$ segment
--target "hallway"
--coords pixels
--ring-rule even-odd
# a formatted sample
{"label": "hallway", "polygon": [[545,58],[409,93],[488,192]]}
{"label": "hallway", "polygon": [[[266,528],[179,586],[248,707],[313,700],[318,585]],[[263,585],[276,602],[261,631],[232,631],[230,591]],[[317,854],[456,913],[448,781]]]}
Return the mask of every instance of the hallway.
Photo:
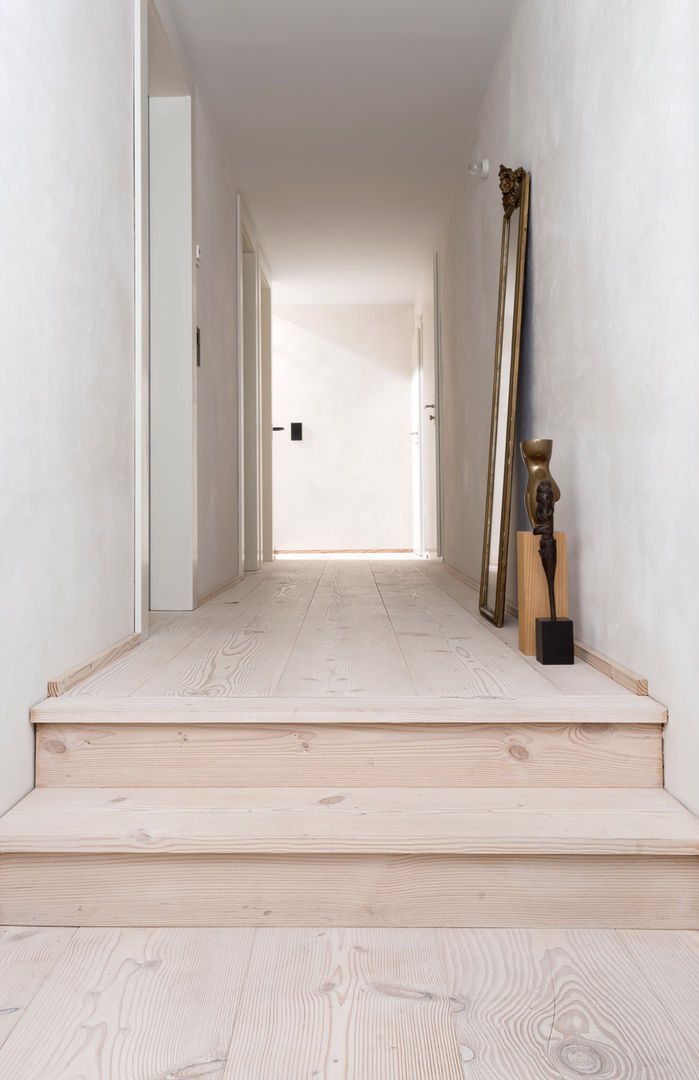
{"label": "hallway", "polygon": [[587,664],[544,668],[518,651],[514,618],[500,631],[478,615],[477,594],[433,560],[370,558],[362,559],[278,559],[190,613],[153,613],[149,639],[69,692],[71,696],[139,697],[178,696],[303,698],[307,697],[503,699],[569,695],[634,696]]}
{"label": "hallway", "polygon": [[[682,466],[699,459],[699,152],[699,6],[688,0],[353,0],[204,0],[0,0],[5,167],[1,177],[4,308],[2,717],[0,721],[0,1080],[696,1080],[699,1075],[699,837],[697,629],[699,502]],[[668,586],[668,567],[682,568],[682,588]]]}
{"label": "hallway", "polygon": [[279,559],[189,613],[155,613],[149,639],[59,697],[50,698],[32,711],[37,735],[36,788],[0,821],[0,1072],[26,1080],[195,1080],[503,1080],[553,1080],[599,1074],[614,1080],[695,1080],[699,939],[696,924],[699,823],[662,788],[662,705],[626,690],[585,663],[546,669],[517,651],[515,621],[498,630],[478,617],[476,593],[434,561],[367,557]]}

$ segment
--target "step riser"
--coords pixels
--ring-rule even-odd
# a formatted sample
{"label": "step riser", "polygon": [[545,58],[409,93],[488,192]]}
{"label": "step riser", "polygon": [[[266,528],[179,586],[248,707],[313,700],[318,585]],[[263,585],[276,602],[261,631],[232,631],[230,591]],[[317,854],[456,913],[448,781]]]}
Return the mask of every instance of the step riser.
{"label": "step riser", "polygon": [[91,926],[288,926],[331,925],[346,926],[552,926],[699,929],[699,868],[697,858],[637,856],[499,856],[303,855],[19,855],[0,857],[0,919],[4,924]]}
{"label": "step riser", "polygon": [[606,787],[662,787],[662,727],[654,724],[334,724],[328,725],[220,724],[67,724],[37,724],[36,785],[60,787],[251,787],[339,785],[352,786],[490,787],[497,786]]}

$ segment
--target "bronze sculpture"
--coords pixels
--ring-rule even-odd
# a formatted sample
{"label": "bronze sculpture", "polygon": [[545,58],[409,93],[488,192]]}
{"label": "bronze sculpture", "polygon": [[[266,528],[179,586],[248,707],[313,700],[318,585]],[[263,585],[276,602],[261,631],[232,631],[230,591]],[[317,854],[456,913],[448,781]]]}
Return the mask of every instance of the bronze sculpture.
{"label": "bronze sculpture", "polygon": [[529,439],[521,442],[520,449],[527,471],[527,483],[524,496],[525,507],[532,527],[536,527],[536,499],[538,485],[543,481],[549,481],[552,487],[554,503],[560,499],[560,489],[551,475],[549,466],[553,443],[551,439]]}
{"label": "bronze sculpture", "polygon": [[552,446],[551,440],[528,440],[521,444],[522,455],[527,466],[528,478],[525,503],[533,528],[533,533],[539,536],[539,555],[547,583],[550,614],[550,618],[536,618],[536,659],[543,664],[574,664],[573,622],[567,617],[558,617],[556,610],[555,583],[557,564],[557,542],[554,530],[554,506],[561,493],[550,475],[548,467]]}
{"label": "bronze sculpture", "polygon": [[556,622],[555,583],[555,577],[557,562],[557,543],[554,533],[554,506],[555,496],[551,480],[542,480],[536,488],[536,510],[535,515],[536,523],[533,530],[534,534],[540,536],[539,553],[547,581],[551,619]]}

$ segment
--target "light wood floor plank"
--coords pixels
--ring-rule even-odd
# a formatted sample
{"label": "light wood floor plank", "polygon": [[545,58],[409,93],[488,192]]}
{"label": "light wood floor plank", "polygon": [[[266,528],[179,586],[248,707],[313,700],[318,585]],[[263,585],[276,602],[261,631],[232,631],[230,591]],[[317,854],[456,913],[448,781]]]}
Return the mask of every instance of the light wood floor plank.
{"label": "light wood floor plank", "polygon": [[258,930],[238,1023],[230,1047],[226,1080],[299,1080],[303,1077],[339,1080],[463,1080],[451,1022],[451,1011],[433,931],[300,929],[295,931]]}
{"label": "light wood floor plank", "polygon": [[1,1076],[16,1080],[224,1080],[328,1080],[577,1080],[585,1075],[608,1080],[696,1080],[699,934],[669,931],[385,930],[310,929],[257,931],[251,958],[252,933],[215,930],[36,930],[8,926],[0,942],[0,1043],[15,1029],[0,1057]]}
{"label": "light wood floor plank", "polygon": [[482,624],[432,583],[427,581],[415,584],[403,583],[396,585],[379,584],[378,588],[419,693],[447,696],[478,697],[516,697],[525,695],[552,696],[562,693],[547,678],[534,671],[517,653],[486,631]]}
{"label": "light wood floor plank", "polygon": [[572,926],[699,929],[699,882],[696,856],[527,856],[196,854],[43,854],[8,855],[0,857],[0,920],[8,924],[103,926],[402,926]]}
{"label": "light wood floor plank", "polygon": [[0,928],[0,1047],[4,1044],[17,1024],[22,1020],[34,997],[65,951],[76,931],[72,928],[34,928],[5,926]]}
{"label": "light wood floor plank", "polygon": [[4,853],[226,853],[516,855],[699,855],[699,821],[662,789],[442,788],[284,788],[102,788],[37,788],[0,820],[0,851]]}
{"label": "light wood floor plank", "polygon": [[672,1016],[684,1039],[697,1050],[697,1072],[699,1076],[699,932],[645,931],[619,931],[619,938],[642,973],[648,986],[665,1007],[666,1012]]}
{"label": "light wood floor plank", "polygon": [[281,672],[303,623],[321,574],[321,568],[310,562],[299,571],[291,567],[284,577],[277,576],[262,582],[254,592],[234,608],[212,602],[213,616],[210,628],[195,641],[194,647],[183,652],[136,688],[142,696],[197,695],[217,697],[242,695],[267,696],[275,692]]}
{"label": "light wood floor plank", "polygon": [[93,930],[80,929],[74,937],[0,1051],[0,1076],[17,1080],[163,1080],[167,1077],[219,1079],[223,1076],[230,1037],[252,945],[253,931],[243,929]]}
{"label": "light wood floor plank", "polygon": [[276,695],[272,698],[135,697],[86,696],[77,700],[67,695],[45,700],[32,709],[32,722],[42,724],[160,724],[215,723],[296,724],[486,724],[570,724],[587,726],[594,730],[598,725],[663,724],[667,719],[667,710],[649,697],[642,697],[625,693],[625,697],[592,695],[470,699],[434,697],[346,698],[283,697]]}
{"label": "light wood floor plank", "polygon": [[671,1018],[646,987],[616,931],[588,930],[439,930],[449,989],[454,999],[454,1022],[467,1076],[476,1080],[502,1080],[503,1076],[550,1080],[594,1075],[610,1080],[695,1080],[697,1063],[696,1052],[677,1030]]}
{"label": "light wood floor plank", "polygon": [[662,786],[662,736],[660,724],[484,724],[367,722],[315,724],[301,719],[292,724],[147,723],[148,712],[137,711],[144,723],[91,723],[37,725],[37,786],[126,787],[309,787],[331,784],[343,786],[440,787],[658,787]]}
{"label": "light wood floor plank", "polygon": [[375,583],[368,563],[347,564],[328,562],[295,644],[275,691],[278,696],[357,695],[398,696],[415,693],[415,687]]}
{"label": "light wood floor plank", "polygon": [[608,695],[631,696],[629,691],[588,664],[577,659],[573,665],[548,666],[544,669],[533,656],[526,656],[519,652],[517,619],[507,614],[503,628],[497,628],[479,615],[478,591],[460,581],[439,563],[428,561],[422,564],[423,573],[428,580],[436,585],[471,614],[478,619],[484,630],[504,643],[535,671],[549,680],[564,694]]}
{"label": "light wood floor plank", "polygon": [[[498,631],[478,615],[476,594],[434,561],[389,560],[345,561],[314,559],[274,562],[192,612],[155,614],[149,639],[71,691],[71,696],[232,695],[350,696],[456,696],[466,699],[504,696],[609,695],[630,696],[626,690],[585,663],[546,669],[518,651],[515,621]],[[279,606],[280,592],[305,588],[322,576],[322,585],[313,603],[294,615],[289,594]]]}

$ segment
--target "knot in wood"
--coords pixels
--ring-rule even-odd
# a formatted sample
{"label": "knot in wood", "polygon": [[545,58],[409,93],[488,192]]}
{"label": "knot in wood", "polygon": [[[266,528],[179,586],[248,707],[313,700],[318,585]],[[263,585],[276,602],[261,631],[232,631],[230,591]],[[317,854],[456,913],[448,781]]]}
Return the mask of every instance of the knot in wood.
{"label": "knot in wood", "polygon": [[573,1072],[581,1076],[591,1076],[608,1075],[609,1062],[606,1055],[601,1052],[597,1047],[588,1043],[571,1042],[561,1045],[557,1050],[557,1055],[563,1065]]}
{"label": "knot in wood", "polygon": [[49,753],[62,754],[66,752],[67,748],[64,742],[56,738],[50,738],[44,741],[44,747]]}
{"label": "knot in wood", "polygon": [[529,752],[526,747],[521,744],[514,743],[509,746],[509,752],[511,756],[517,760],[527,760],[529,757]]}

